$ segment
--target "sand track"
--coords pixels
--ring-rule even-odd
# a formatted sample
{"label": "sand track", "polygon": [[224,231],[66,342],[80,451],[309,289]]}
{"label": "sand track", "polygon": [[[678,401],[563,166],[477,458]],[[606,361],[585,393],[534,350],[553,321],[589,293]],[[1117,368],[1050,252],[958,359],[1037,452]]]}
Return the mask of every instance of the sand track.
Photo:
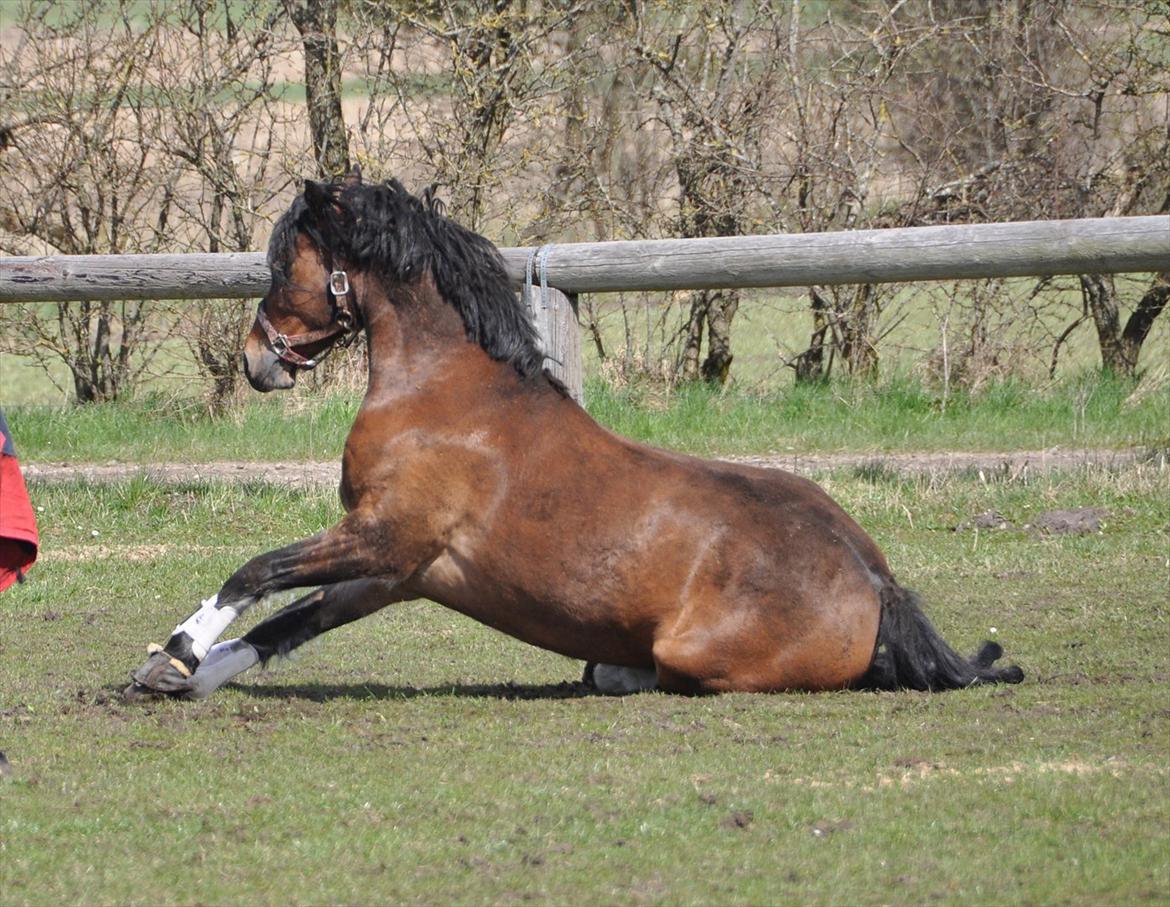
{"label": "sand track", "polygon": [[[876,474],[886,472],[902,476],[944,475],[957,472],[983,473],[988,478],[1017,478],[1085,467],[1118,468],[1145,462],[1158,468],[1166,468],[1170,450],[1142,448],[1110,449],[1057,447],[1043,450],[984,452],[960,451],[781,454],[729,457],[724,459],[771,468],[782,468],[799,474],[810,475],[840,470],[871,470]],[[267,462],[221,461],[217,462],[140,464],[128,463],[24,463],[23,468],[26,479],[36,482],[92,481],[113,482],[139,476],[170,483],[209,481],[268,481],[301,487],[336,485],[340,476],[339,462]]]}

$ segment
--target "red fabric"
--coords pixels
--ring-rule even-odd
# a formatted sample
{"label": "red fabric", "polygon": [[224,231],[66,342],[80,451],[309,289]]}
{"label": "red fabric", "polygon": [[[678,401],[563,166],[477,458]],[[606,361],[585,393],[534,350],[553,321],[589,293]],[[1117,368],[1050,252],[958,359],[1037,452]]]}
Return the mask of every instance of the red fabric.
{"label": "red fabric", "polygon": [[[39,541],[35,517],[24,480],[16,457],[0,453],[0,592],[12,585],[36,560]],[[8,440],[0,433],[0,446]]]}

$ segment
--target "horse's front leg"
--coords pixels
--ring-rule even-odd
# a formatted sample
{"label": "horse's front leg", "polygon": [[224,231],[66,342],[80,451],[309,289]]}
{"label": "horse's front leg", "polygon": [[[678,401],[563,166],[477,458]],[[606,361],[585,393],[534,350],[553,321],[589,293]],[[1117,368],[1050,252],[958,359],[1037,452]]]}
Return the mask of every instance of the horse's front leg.
{"label": "horse's front leg", "polygon": [[326,586],[352,579],[376,577],[394,584],[415,570],[420,558],[407,556],[393,541],[388,525],[356,511],[325,532],[253,558],[234,573],[215,596],[204,601],[199,609],[176,627],[164,647],[153,646],[147,661],[131,674],[133,682],[125,694],[130,698],[161,693],[180,696],[193,690],[193,676],[221,634],[235,619],[268,594],[287,589],[318,585]]}
{"label": "horse's front leg", "polygon": [[187,698],[202,699],[259,662],[266,662],[272,657],[285,655],[324,632],[366,616],[402,598],[397,584],[391,581],[375,579],[361,579],[325,586],[289,604],[254,627],[244,637],[214,644],[191,678]]}

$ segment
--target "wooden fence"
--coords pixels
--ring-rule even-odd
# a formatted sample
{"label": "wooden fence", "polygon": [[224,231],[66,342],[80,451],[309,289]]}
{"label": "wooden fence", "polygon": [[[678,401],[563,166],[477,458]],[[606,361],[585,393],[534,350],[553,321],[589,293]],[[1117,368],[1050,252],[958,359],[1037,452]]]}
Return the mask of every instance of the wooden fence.
{"label": "wooden fence", "polygon": [[[572,388],[580,385],[579,341],[571,328],[572,306],[562,293],[797,286],[1094,273],[1170,271],[1170,215],[1152,216],[945,226],[803,234],[565,244],[501,249],[510,277],[519,290],[529,277],[556,290],[528,294],[554,367]],[[87,300],[238,298],[264,295],[270,276],[262,253],[18,257],[0,258],[0,303]]]}

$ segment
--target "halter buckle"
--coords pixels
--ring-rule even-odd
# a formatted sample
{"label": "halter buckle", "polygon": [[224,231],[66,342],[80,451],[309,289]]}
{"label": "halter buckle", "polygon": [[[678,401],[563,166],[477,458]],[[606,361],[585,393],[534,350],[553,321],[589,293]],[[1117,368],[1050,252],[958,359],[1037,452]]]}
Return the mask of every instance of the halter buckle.
{"label": "halter buckle", "polygon": [[296,353],[290,340],[285,334],[277,334],[270,339],[270,345],[273,351],[278,357],[307,370],[313,369],[318,364],[318,360],[305,358]]}
{"label": "halter buckle", "polygon": [[333,270],[329,277],[329,288],[331,293],[336,297],[344,297],[348,295],[350,291],[350,286],[346,272],[342,270]]}

